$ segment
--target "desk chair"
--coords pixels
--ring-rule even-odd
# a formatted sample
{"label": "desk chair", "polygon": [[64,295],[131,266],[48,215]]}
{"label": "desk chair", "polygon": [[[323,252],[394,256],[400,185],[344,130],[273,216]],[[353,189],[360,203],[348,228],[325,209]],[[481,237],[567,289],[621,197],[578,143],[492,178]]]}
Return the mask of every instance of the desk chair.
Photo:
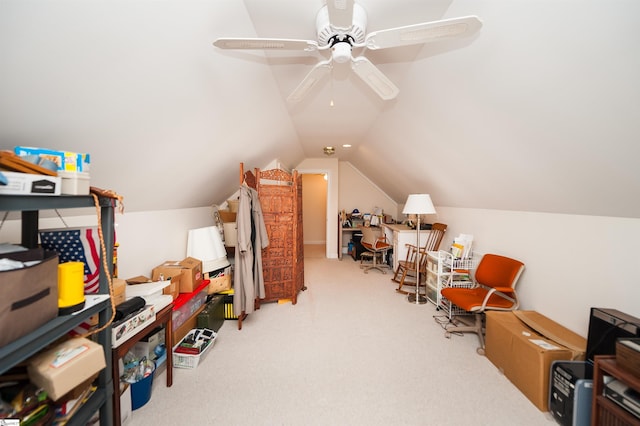
{"label": "desk chair", "polygon": [[456,322],[449,323],[446,327],[445,337],[449,338],[452,332],[462,333],[469,332],[478,334],[480,346],[477,350],[479,354],[484,355],[484,313],[489,310],[510,311],[518,308],[519,302],[515,288],[517,282],[524,268],[524,264],[517,260],[494,254],[484,254],[475,272],[474,287],[470,288],[450,287],[441,290],[441,295],[452,303],[465,311],[473,313],[474,323],[469,325],[455,316]]}
{"label": "desk chair", "polygon": [[421,283],[426,282],[426,271],[427,253],[430,251],[437,251],[447,229],[447,225],[440,223],[434,223],[427,237],[425,244],[419,249],[414,245],[410,244],[406,244],[407,248],[407,255],[405,259],[398,261],[398,266],[391,281],[400,283],[396,291],[403,294],[408,294],[408,291],[403,290],[403,286],[415,286],[415,282],[406,281],[407,276],[415,279],[416,275],[416,259],[421,252],[420,257],[418,261],[420,273]]}
{"label": "desk chair", "polygon": [[[361,242],[362,246],[371,254],[372,260],[372,264],[361,264],[361,268],[363,268],[366,274],[371,269],[376,269],[380,271],[384,274],[386,273],[386,269],[390,268],[388,264],[384,263],[384,259],[387,253],[392,247],[389,243],[386,242],[386,237],[384,234],[380,235],[375,232],[371,227],[362,227],[363,236]],[[382,263],[378,263],[378,258],[382,258]]]}

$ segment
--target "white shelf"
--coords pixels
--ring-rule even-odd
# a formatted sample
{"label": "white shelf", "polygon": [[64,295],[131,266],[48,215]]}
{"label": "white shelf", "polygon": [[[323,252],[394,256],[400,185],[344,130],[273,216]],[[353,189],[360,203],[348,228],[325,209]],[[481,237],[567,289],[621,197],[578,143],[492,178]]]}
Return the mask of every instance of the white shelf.
{"label": "white shelf", "polygon": [[458,308],[441,295],[441,289],[449,287],[457,287],[470,288],[474,286],[472,272],[476,265],[475,258],[461,259],[455,259],[452,254],[446,251],[441,250],[429,252],[427,260],[427,300],[435,305],[437,309],[445,312],[450,319],[455,315],[464,315],[469,313]]}

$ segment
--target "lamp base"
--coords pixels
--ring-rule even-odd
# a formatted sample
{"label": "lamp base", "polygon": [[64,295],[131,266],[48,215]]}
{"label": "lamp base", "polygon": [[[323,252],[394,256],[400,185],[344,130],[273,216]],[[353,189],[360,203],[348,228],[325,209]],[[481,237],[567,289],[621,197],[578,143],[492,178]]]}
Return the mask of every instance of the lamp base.
{"label": "lamp base", "polygon": [[427,301],[426,297],[422,296],[423,295],[409,294],[408,297],[408,302],[416,304],[425,304],[428,302]]}

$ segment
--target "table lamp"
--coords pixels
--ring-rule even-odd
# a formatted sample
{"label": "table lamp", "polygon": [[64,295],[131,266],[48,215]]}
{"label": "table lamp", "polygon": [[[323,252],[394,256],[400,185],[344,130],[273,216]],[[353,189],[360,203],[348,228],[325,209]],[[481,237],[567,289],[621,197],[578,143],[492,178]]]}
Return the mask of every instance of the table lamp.
{"label": "table lamp", "polygon": [[409,294],[408,299],[409,303],[421,304],[425,304],[427,300],[424,296],[420,295],[419,289],[420,277],[420,272],[419,268],[420,260],[420,215],[425,214],[434,214],[436,212],[429,194],[410,194],[406,202],[403,210],[403,214],[414,214],[417,216],[416,235],[416,246],[418,249],[418,256],[416,256],[416,289],[415,294]]}

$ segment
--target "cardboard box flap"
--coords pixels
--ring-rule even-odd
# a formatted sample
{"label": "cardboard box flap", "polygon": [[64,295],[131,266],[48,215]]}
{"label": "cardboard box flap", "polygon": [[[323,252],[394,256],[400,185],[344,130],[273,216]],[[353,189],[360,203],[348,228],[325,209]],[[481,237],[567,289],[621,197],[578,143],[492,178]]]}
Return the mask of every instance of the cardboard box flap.
{"label": "cardboard box flap", "polygon": [[201,260],[192,257],[188,257],[179,262],[179,263],[181,267],[185,268],[189,268],[189,269],[198,267],[198,266],[201,262]]}
{"label": "cardboard box flap", "polygon": [[539,334],[563,346],[571,351],[573,360],[584,360],[586,351],[586,339],[539,313],[534,311],[513,311],[514,315],[521,321]]}

